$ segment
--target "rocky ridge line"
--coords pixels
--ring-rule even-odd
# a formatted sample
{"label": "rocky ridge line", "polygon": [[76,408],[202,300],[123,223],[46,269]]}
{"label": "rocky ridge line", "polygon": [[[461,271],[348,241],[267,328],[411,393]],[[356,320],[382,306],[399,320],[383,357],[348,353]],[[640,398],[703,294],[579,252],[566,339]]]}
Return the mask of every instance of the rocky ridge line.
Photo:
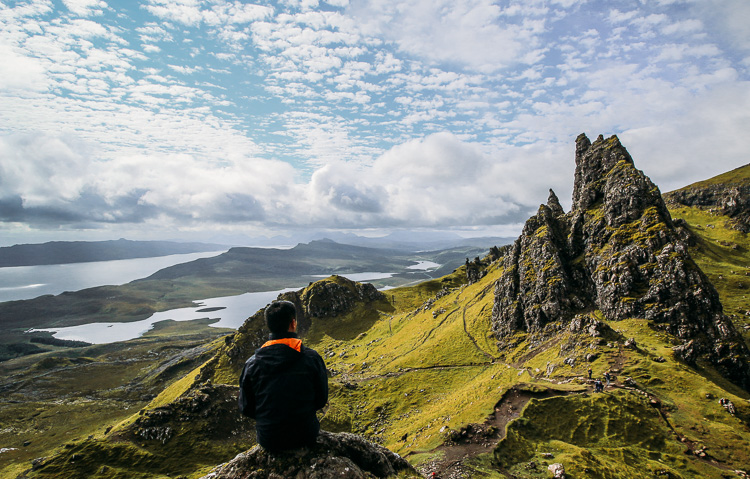
{"label": "rocky ridge line", "polygon": [[600,310],[607,320],[620,320],[631,317],[647,318],[654,328],[663,330],[680,340],[681,344],[674,348],[675,356],[693,365],[699,359],[709,360],[723,376],[750,391],[750,352],[729,319],[724,315],[717,291],[692,259],[677,230],[657,186],[635,166],[632,158],[615,135],[605,140],[601,134],[593,144],[583,133],[576,140],[576,164],[572,211],[566,214],[551,189],[547,205],[541,205],[536,215],[527,221],[521,234],[504,258],[504,272],[497,284],[492,317],[493,331],[502,348],[515,332],[525,332],[535,336],[548,336],[569,327],[575,317],[590,316],[594,310]]}

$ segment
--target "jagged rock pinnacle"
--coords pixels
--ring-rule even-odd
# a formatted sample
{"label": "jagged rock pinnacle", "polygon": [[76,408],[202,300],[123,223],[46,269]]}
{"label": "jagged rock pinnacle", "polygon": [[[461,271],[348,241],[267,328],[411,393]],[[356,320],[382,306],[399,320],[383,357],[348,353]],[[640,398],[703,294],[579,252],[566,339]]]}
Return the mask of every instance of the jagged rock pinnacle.
{"label": "jagged rock pinnacle", "polygon": [[557,196],[552,189],[550,189],[548,198],[547,202],[547,206],[551,209],[553,214],[557,216],[565,214],[565,213],[561,205]]}
{"label": "jagged rock pinnacle", "polygon": [[676,230],[658,188],[640,171],[635,168],[632,158],[616,136],[605,139],[601,134],[592,145],[584,134],[576,139],[576,166],[572,210],[564,215],[552,192],[547,206],[540,206],[538,213],[527,221],[522,233],[504,259],[504,271],[496,287],[492,319],[495,336],[501,341],[517,331],[539,334],[551,334],[567,325],[575,315],[599,309],[609,321],[637,317],[649,319],[653,326],[664,330],[683,341],[675,351],[676,356],[690,363],[701,357],[710,360],[724,376],[746,389],[750,389],[750,352],[723,311],[716,290],[692,259]]}

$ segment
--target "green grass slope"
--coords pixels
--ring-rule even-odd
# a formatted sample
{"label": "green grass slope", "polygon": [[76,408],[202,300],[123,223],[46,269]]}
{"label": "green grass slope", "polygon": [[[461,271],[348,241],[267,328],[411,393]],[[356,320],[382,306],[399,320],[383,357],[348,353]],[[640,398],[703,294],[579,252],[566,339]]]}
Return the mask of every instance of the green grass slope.
{"label": "green grass slope", "polygon": [[[229,331],[207,327],[206,321],[196,321],[187,328],[182,323],[178,333],[170,322],[162,323],[142,338],[130,341],[72,349],[62,349],[0,363],[0,448],[5,449],[0,455],[0,477],[12,478],[31,468],[34,460],[37,467],[49,457],[69,458],[74,454],[80,455],[81,441],[91,444],[104,437],[120,422],[136,414],[175,381],[213,356],[215,347],[209,341]],[[71,470],[67,472],[48,473],[45,477],[84,477]],[[129,459],[124,455],[121,460],[127,465]],[[86,461],[93,461],[95,456],[89,455]]]}
{"label": "green grass slope", "polygon": [[[313,318],[305,337],[306,344],[320,352],[332,373],[330,403],[320,417],[325,430],[357,432],[410,459],[427,470],[446,456],[446,448],[466,425],[484,423],[492,415],[501,414],[510,391],[525,391],[531,399],[509,415],[518,419],[510,421],[499,442],[463,461],[464,477],[548,477],[547,464],[561,462],[571,478],[735,478],[734,470],[750,470],[750,405],[748,393],[723,380],[709,365],[687,366],[672,357],[674,338],[652,329],[642,317],[607,323],[601,336],[592,336],[585,330],[564,329],[554,338],[542,340],[521,333],[513,338],[513,347],[501,353],[489,331],[495,283],[502,272],[500,262],[484,259],[484,277],[468,285],[464,266],[449,275],[412,286],[387,290],[381,300],[357,304],[344,315]],[[48,452],[49,458],[26,477],[138,477],[198,477],[253,444],[252,423],[237,414],[232,403],[241,366],[265,334],[261,315],[256,314],[236,333],[213,344],[217,354],[173,383],[130,417],[123,417],[107,434],[84,437]],[[722,227],[719,219],[704,211],[688,208],[671,211],[676,218],[685,218],[696,237],[690,253],[717,287],[726,310],[741,331],[746,331],[749,305],[741,283],[750,264],[748,236]],[[604,393],[594,394],[586,373],[590,367],[595,378],[611,370],[617,379]],[[718,403],[719,397],[731,400],[738,411],[732,416]],[[602,322],[602,314],[593,310],[590,316]],[[334,276],[321,282],[340,281]]]}
{"label": "green grass slope", "polygon": [[732,187],[730,186],[746,185],[750,184],[750,164],[749,164],[716,176],[709,179],[697,182],[675,191],[678,191],[688,189],[702,189],[713,186]]}

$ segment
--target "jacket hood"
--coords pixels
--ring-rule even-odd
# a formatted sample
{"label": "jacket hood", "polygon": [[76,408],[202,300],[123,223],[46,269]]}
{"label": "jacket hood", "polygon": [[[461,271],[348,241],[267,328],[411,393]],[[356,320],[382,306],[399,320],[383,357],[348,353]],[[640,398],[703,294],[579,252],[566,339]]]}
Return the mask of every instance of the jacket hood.
{"label": "jacket hood", "polygon": [[304,354],[284,344],[274,344],[272,345],[260,348],[255,351],[256,361],[266,370],[271,371],[285,368],[295,363],[301,359]]}

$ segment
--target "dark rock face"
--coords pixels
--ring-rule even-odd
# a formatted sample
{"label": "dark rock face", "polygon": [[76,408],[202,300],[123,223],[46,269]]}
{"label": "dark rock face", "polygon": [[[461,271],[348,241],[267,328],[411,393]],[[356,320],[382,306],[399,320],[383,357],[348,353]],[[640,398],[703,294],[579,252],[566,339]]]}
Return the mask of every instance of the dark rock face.
{"label": "dark rock face", "polygon": [[340,276],[333,276],[332,278],[314,283],[300,295],[300,300],[306,314],[309,318],[328,317],[334,317],[351,311],[357,303],[374,301],[384,298],[383,294],[378,291],[371,283],[357,283]]}
{"label": "dark rock face", "polygon": [[750,352],[723,311],[717,291],[691,258],[674,224],[658,189],[643,173],[635,168],[631,157],[615,136],[605,140],[602,135],[592,144],[584,134],[576,140],[576,167],[572,211],[565,214],[552,191],[547,205],[540,206],[538,213],[527,221],[522,233],[504,259],[504,272],[496,286],[492,328],[500,341],[518,331],[546,335],[565,327],[576,315],[598,309],[609,321],[642,316],[684,342],[674,350],[677,356],[690,363],[699,358],[707,358],[729,379],[746,389],[750,389]]}
{"label": "dark rock face", "polygon": [[333,477],[347,479],[364,479],[387,478],[395,476],[420,478],[419,473],[410,466],[407,461],[384,447],[374,444],[357,435],[346,433],[333,434],[322,430],[315,445],[278,454],[271,454],[259,446],[238,455],[231,461],[217,467],[201,479],[325,479]]}

